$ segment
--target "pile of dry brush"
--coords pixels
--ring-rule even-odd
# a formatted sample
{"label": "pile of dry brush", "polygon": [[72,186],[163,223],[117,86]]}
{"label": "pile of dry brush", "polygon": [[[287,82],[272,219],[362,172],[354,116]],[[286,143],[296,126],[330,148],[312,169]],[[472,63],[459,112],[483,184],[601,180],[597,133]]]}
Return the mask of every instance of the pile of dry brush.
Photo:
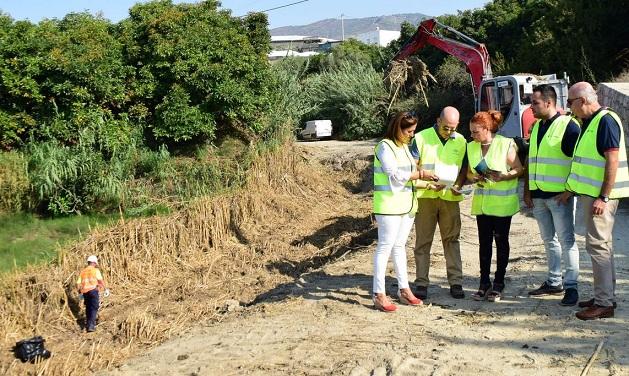
{"label": "pile of dry brush", "polygon": [[[345,205],[351,212],[353,203],[347,191],[329,174],[324,174],[303,161],[302,156],[291,147],[285,147],[280,152],[261,156],[249,173],[247,186],[239,194],[199,200],[186,209],[168,216],[121,221],[113,227],[95,230],[88,238],[71,248],[60,252],[57,262],[50,265],[41,265],[3,277],[0,281],[0,344],[3,349],[10,349],[18,340],[41,334],[53,354],[51,358],[37,364],[22,364],[7,351],[0,353],[0,374],[53,374],[66,375],[113,368],[127,358],[161,342],[202,320],[221,320],[226,300],[235,299],[247,303],[263,292],[291,280],[291,276],[273,265],[307,264],[314,256],[320,257],[322,250],[312,244],[295,242],[283,235],[305,236]],[[113,295],[102,301],[97,332],[88,334],[81,330],[84,312],[74,287],[77,274],[84,265],[85,256],[98,254],[103,273]],[[335,252],[335,246],[326,247],[327,252]]]}
{"label": "pile of dry brush", "polygon": [[393,60],[388,67],[384,80],[385,85],[389,92],[390,108],[400,93],[414,93],[421,94],[428,107],[428,102],[425,90],[428,84],[429,79],[436,83],[437,81],[429,71],[426,64],[416,56],[412,56],[404,60]]}

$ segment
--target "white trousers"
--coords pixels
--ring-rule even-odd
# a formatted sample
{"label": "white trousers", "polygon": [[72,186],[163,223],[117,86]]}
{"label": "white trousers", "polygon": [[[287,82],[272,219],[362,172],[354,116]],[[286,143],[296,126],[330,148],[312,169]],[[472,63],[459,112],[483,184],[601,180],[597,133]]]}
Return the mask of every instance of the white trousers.
{"label": "white trousers", "polygon": [[393,263],[398,283],[398,289],[409,288],[407,266],[406,249],[406,245],[409,234],[413,226],[415,214],[407,214],[402,216],[390,215],[376,215],[376,219],[378,226],[378,240],[374,257],[373,293],[385,293],[385,279],[386,269],[389,257],[392,253],[393,259]]}

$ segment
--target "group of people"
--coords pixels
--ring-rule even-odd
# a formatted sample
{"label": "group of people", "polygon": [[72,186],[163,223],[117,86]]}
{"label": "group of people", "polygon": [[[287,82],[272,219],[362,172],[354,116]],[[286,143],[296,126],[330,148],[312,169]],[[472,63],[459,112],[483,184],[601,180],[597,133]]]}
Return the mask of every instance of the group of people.
{"label": "group of people", "polygon": [[[574,117],[560,114],[557,108],[557,94],[551,85],[540,85],[533,89],[531,108],[537,120],[532,128],[528,158],[521,162],[515,140],[497,134],[503,119],[499,111],[482,111],[475,114],[469,124],[472,141],[468,143],[457,130],[460,113],[453,107],[444,107],[435,125],[416,133],[418,118],[411,112],[400,112],[390,120],[384,138],[375,147],[373,208],[378,226],[378,241],[374,257],[373,300],[375,308],[385,312],[394,312],[398,307],[386,296],[385,283],[386,265],[391,254],[398,285],[399,303],[419,306],[428,298],[430,251],[437,224],[440,230],[451,296],[456,299],[464,299],[462,264],[459,241],[461,226],[459,202],[463,199],[461,188],[467,181],[473,184],[471,215],[475,215],[478,229],[480,275],[479,288],[470,296],[475,300],[500,301],[505,287],[505,276],[509,260],[509,234],[512,217],[521,209],[517,178],[524,177],[523,202],[531,209],[538,224],[547,255],[548,277],[539,287],[529,292],[531,296],[562,294],[561,305],[583,308],[575,315],[582,320],[613,317],[616,306],[614,256],[612,244],[612,231],[619,198],[629,197],[629,173],[624,135],[620,118],[611,110],[600,105],[594,88],[588,82],[578,82],[569,89],[567,102]],[[586,249],[592,260],[594,286],[592,299],[578,301],[579,254],[574,232],[576,196],[581,203],[586,231]],[[413,290],[409,285],[405,247],[414,222],[416,233],[415,255],[416,275]],[[446,184],[439,171],[457,172],[454,182]],[[490,272],[494,241],[496,245],[496,269],[492,283]]]}

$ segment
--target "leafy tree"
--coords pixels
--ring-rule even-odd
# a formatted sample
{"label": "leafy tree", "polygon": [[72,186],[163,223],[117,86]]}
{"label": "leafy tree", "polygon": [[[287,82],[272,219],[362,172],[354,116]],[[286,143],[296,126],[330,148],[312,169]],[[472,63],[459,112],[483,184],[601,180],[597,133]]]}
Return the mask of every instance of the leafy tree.
{"label": "leafy tree", "polygon": [[580,0],[574,1],[554,0],[549,2],[531,1],[523,18],[528,19],[531,26],[528,36],[517,52],[516,69],[535,64],[542,67],[546,73],[567,71],[574,80],[585,80],[596,82],[609,79],[621,72],[629,66],[627,43],[629,32],[625,21],[629,15],[629,0],[606,0],[594,2]]}
{"label": "leafy tree", "polygon": [[[151,136],[157,140],[173,142],[213,140],[217,133],[229,133],[235,131],[245,138],[253,139],[265,131],[267,125],[262,114],[270,110],[269,96],[271,91],[269,66],[264,52],[268,50],[270,40],[260,29],[260,25],[265,22],[265,15],[250,15],[245,21],[230,17],[229,12],[217,10],[218,1],[206,1],[196,4],[184,4],[174,5],[168,0],[136,4],[130,11],[130,18],[120,24],[120,34],[125,46],[125,53],[128,64],[136,68],[137,74],[131,85],[133,113],[140,114],[151,131]],[[175,116],[179,112],[185,116],[177,121]]]}
{"label": "leafy tree", "polygon": [[9,149],[20,145],[29,130],[37,124],[38,107],[45,103],[45,97],[41,92],[39,83],[44,69],[42,60],[39,55],[45,44],[39,36],[37,27],[29,22],[15,22],[8,16],[1,13],[0,18],[0,148]]}
{"label": "leafy tree", "polygon": [[244,19],[244,23],[247,30],[247,35],[251,44],[256,52],[263,58],[265,58],[271,50],[270,39],[270,33],[268,27],[268,17],[263,13],[249,13]]}
{"label": "leafy tree", "polygon": [[374,67],[378,71],[382,71],[388,63],[388,57],[384,54],[384,50],[381,46],[367,44],[352,38],[339,43],[332,48],[329,52],[313,56],[309,58],[310,62],[308,66],[307,74],[315,74],[330,70],[338,69],[348,62],[362,64],[368,64]]}
{"label": "leafy tree", "polygon": [[35,139],[58,139],[68,143],[76,143],[78,131],[96,120],[108,122],[116,119],[122,108],[126,98],[125,79],[131,71],[123,65],[120,45],[110,33],[108,21],[85,13],[68,14],[63,20],[44,20],[38,26],[24,21],[12,23],[4,16],[1,24],[3,39],[0,48],[0,116],[3,129],[0,143],[4,148],[17,146],[28,137]]}

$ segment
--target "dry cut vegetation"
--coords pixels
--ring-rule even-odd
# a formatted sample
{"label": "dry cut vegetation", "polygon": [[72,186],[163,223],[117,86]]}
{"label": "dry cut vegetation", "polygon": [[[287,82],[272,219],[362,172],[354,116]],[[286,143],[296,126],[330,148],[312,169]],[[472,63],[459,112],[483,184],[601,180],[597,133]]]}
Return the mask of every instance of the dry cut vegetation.
{"label": "dry cut vegetation", "polygon": [[[321,168],[307,163],[301,152],[288,145],[281,152],[260,156],[249,174],[246,186],[239,194],[195,201],[190,207],[168,216],[137,219],[119,224],[109,229],[97,230],[87,239],[60,253],[57,261],[51,265],[43,265],[5,276],[0,282],[0,341],[3,350],[0,354],[0,374],[44,374],[67,375],[112,368],[130,356],[155,345],[203,320],[221,320],[227,299],[235,299],[247,304],[266,291],[292,279],[301,272],[353,247],[356,239],[372,231],[368,218],[351,217],[367,210],[357,210],[356,205],[368,205],[368,200],[356,201],[340,183],[338,173],[321,173]],[[81,330],[84,312],[75,290],[75,280],[88,254],[98,254],[104,276],[113,294],[102,302],[97,332],[88,334]],[[8,351],[17,340],[41,334],[54,356],[37,364],[22,364]],[[338,213],[347,213],[342,221],[337,218]]]}
{"label": "dry cut vegetation", "polygon": [[422,95],[427,107],[428,101],[425,90],[426,86],[428,85],[429,79],[436,83],[437,81],[429,71],[426,64],[416,56],[412,56],[407,59],[401,60],[393,60],[388,67],[384,80],[385,85],[389,91],[390,102],[389,109],[400,93],[411,92],[415,92]]}

